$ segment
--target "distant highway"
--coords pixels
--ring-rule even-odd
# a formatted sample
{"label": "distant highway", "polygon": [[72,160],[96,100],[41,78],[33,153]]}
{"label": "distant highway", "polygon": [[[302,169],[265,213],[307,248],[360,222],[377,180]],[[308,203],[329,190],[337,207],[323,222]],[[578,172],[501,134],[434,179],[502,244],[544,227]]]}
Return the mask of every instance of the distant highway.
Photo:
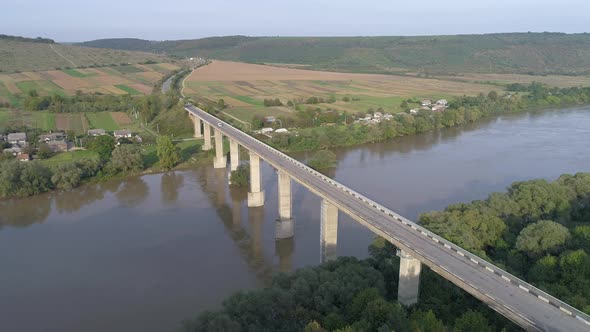
{"label": "distant highway", "polygon": [[211,115],[192,105],[187,105],[185,109],[260,157],[274,167],[284,171],[295,180],[319,196],[327,199],[341,210],[372,231],[421,261],[442,276],[476,297],[495,310],[524,328],[531,331],[590,331],[590,317],[576,309],[461,248],[345,186],[315,171],[301,163]]}

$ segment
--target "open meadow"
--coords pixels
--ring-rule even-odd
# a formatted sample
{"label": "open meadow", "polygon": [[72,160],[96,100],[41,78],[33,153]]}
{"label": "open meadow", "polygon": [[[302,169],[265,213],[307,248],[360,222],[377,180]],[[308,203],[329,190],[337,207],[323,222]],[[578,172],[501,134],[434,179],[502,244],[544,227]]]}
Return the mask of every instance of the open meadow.
{"label": "open meadow", "polygon": [[[327,99],[332,98],[337,101],[333,103],[314,105],[323,108],[330,108],[354,113],[365,111],[370,108],[382,108],[387,111],[400,111],[400,103],[406,98],[446,98],[462,95],[474,95],[500,89],[496,86],[477,83],[413,77],[387,75],[343,73],[305,70],[290,68],[222,61],[214,61],[207,66],[195,70],[185,81],[185,93],[198,101],[212,104],[221,98],[229,107],[223,111],[244,121],[250,121],[254,115],[283,115],[291,113],[293,109],[286,107],[264,107],[264,100],[279,98],[284,105],[290,100],[314,97]],[[350,101],[343,101],[347,96]]]}
{"label": "open meadow", "polygon": [[150,94],[158,80],[181,67],[171,63],[131,65],[108,67],[68,69],[33,72],[26,72],[7,74],[0,73],[0,102],[7,102],[16,106],[20,105],[22,99],[30,90],[35,90],[41,95],[49,95],[56,94],[64,96],[73,95],[80,91],[84,93],[98,93],[108,95],[120,95],[124,94],[137,95]]}

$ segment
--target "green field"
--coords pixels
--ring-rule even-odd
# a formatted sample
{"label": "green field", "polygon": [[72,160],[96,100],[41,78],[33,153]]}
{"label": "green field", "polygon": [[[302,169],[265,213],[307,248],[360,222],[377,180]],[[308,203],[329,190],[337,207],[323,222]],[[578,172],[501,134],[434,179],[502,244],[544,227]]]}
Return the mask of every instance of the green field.
{"label": "green field", "polygon": [[65,153],[59,153],[48,159],[41,161],[48,166],[53,166],[61,164],[65,162],[74,162],[83,159],[94,158],[98,158],[98,154],[96,152],[84,150],[75,150],[77,151],[72,151]]}
{"label": "green field", "polygon": [[0,128],[27,126],[44,130],[56,130],[56,123],[55,114],[49,112],[43,111],[34,112],[14,110],[0,109]]}
{"label": "green field", "polygon": [[115,87],[126,92],[131,95],[142,95],[144,94],[136,90],[131,87],[124,85],[120,84],[122,85],[115,85]]}
{"label": "green field", "polygon": [[12,105],[20,105],[20,100],[13,94],[7,89],[3,82],[0,82],[0,100],[4,100],[9,102]]}
{"label": "green field", "polygon": [[32,81],[26,81],[16,82],[17,87],[26,94],[32,90],[36,90],[40,94],[50,95],[55,94],[65,96],[64,90],[51,81],[46,80],[42,81],[36,81],[30,80]]}
{"label": "green field", "polygon": [[97,76],[97,74],[96,73],[88,74],[82,73],[74,69],[64,69],[63,72],[73,77],[88,77]]}
{"label": "green field", "polygon": [[120,129],[120,127],[114,120],[109,112],[96,112],[94,113],[85,113],[87,119],[91,128],[101,128],[107,131],[112,131]]}
{"label": "green field", "polygon": [[44,112],[39,112],[39,111],[33,113],[33,118],[35,122],[35,123],[34,127],[39,128],[45,130],[55,130],[56,128],[56,120],[55,115],[54,113]]}

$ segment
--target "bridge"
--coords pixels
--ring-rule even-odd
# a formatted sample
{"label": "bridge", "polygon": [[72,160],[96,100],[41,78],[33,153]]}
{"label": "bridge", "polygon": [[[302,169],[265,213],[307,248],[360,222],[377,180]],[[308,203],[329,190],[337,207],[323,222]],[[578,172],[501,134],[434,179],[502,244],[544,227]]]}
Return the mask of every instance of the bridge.
{"label": "bridge", "polygon": [[493,309],[529,331],[590,331],[590,317],[584,313],[439,236],[366,197],[310,168],[294,159],[196,107],[189,104],[184,107],[194,125],[195,137],[204,138],[203,151],[212,149],[212,130],[215,148],[214,168],[227,168],[227,158],[223,151],[223,136],[228,137],[230,144],[230,170],[236,170],[239,162],[239,145],[248,151],[250,162],[250,189],[248,195],[248,207],[264,206],[264,192],[261,185],[260,164],[262,160],[274,167],[278,174],[278,216],[275,235],[277,239],[289,238],[294,236],[294,222],[292,214],[291,181],[296,181],[321,198],[321,226],[320,237],[322,262],[335,258],[337,241],[338,217],[339,212],[346,213],[358,222],[397,247],[400,261],[398,301],[405,305],[412,305],[418,302],[420,270],[423,264],[488,305]]}

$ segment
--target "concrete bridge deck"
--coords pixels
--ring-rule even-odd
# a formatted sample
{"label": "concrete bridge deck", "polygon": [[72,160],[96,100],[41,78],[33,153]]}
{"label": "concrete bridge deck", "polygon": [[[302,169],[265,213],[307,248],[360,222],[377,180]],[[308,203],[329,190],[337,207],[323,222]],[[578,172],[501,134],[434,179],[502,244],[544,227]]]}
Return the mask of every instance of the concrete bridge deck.
{"label": "concrete bridge deck", "polygon": [[329,178],[256,139],[192,105],[188,105],[184,108],[191,114],[203,121],[206,128],[210,126],[239,144],[304,186],[317,195],[326,200],[378,235],[383,237],[402,250],[403,253],[411,256],[482,301],[495,310],[529,331],[590,331],[590,320],[589,316],[476,256],[343,185]]}

